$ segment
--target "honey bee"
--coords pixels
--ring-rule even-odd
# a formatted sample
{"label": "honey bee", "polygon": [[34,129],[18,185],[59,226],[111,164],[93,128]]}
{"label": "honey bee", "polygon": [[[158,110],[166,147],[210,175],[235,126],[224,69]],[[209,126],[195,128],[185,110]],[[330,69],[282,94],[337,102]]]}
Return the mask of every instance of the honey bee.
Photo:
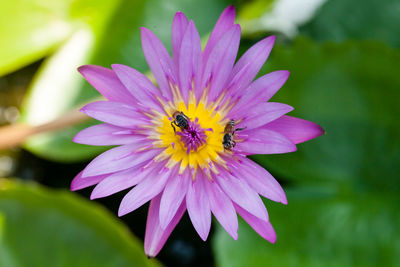
{"label": "honey bee", "polygon": [[189,119],[183,112],[179,111],[175,111],[172,116],[174,120],[171,123],[171,125],[174,130],[175,133],[176,131],[175,125],[182,129],[188,129],[189,125],[188,121]]}
{"label": "honey bee", "polygon": [[240,131],[245,129],[247,127],[242,128],[239,128],[235,129],[235,122],[236,121],[232,120],[231,121],[227,123],[224,129],[224,134],[222,143],[224,148],[225,149],[231,151],[234,146],[235,148],[236,143],[233,139],[233,135],[234,135],[236,131]]}

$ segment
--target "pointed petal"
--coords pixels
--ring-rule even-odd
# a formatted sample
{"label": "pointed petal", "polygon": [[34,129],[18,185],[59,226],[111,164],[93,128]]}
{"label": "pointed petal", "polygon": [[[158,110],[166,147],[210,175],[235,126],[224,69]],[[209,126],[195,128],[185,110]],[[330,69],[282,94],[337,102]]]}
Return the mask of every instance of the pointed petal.
{"label": "pointed petal", "polygon": [[222,189],[228,196],[233,202],[240,206],[248,212],[259,218],[263,220],[268,220],[268,214],[263,202],[257,193],[243,180],[235,177],[227,173],[221,173],[217,178],[218,183]]}
{"label": "pointed petal", "polygon": [[243,124],[246,128],[245,132],[248,130],[254,131],[252,129],[259,127],[277,119],[287,113],[293,110],[293,107],[280,103],[268,102],[266,103],[262,103],[254,106],[253,102],[250,107],[247,108],[245,115],[244,113]]}
{"label": "pointed petal", "polygon": [[221,189],[216,182],[211,182],[206,179],[205,183],[208,196],[212,213],[213,213],[222,226],[234,240],[237,240],[238,235],[237,234],[238,226],[238,222],[235,210],[233,206],[232,202]]}
{"label": "pointed petal", "polygon": [[275,36],[270,36],[258,42],[245,52],[243,56],[238,60],[233,69],[230,80],[230,85],[226,88],[230,88],[230,93],[233,95],[237,93],[243,93],[243,90],[250,84],[266,61],[271,51],[275,41]]}
{"label": "pointed petal", "polygon": [[236,114],[240,114],[244,112],[248,108],[250,104],[255,105],[266,102],[280,89],[287,80],[289,76],[289,71],[284,70],[280,70],[265,75],[259,78],[250,85],[244,92],[240,97],[238,102],[233,108],[230,113],[231,115]]}
{"label": "pointed petal", "polygon": [[81,131],[73,137],[73,142],[82,144],[93,145],[98,145],[102,146],[107,145],[119,145],[133,143],[139,138],[139,136],[128,133],[125,128],[118,127],[113,125],[102,123],[104,124],[95,125],[87,128]]}
{"label": "pointed petal", "polygon": [[204,242],[207,238],[210,230],[211,224],[211,212],[207,194],[205,189],[203,179],[206,177],[198,177],[195,181],[189,183],[189,188],[187,192],[186,199],[186,203],[189,215],[193,225],[199,235]]}
{"label": "pointed petal", "polygon": [[99,183],[97,185],[93,190],[90,198],[93,199],[105,197],[126,189],[134,186],[142,181],[149,173],[151,170],[150,168],[143,170],[141,166],[145,165],[145,162],[140,166],[136,166],[132,168],[114,173],[110,175]]}
{"label": "pointed petal", "polygon": [[223,36],[220,40],[215,46],[211,52],[209,57],[205,64],[201,87],[205,88],[210,84],[210,90],[208,95],[208,99],[214,100],[225,87],[225,86],[229,80],[229,76],[231,72],[236,58],[240,40],[240,35],[241,31],[239,25],[235,25],[227,32]]}
{"label": "pointed petal", "polygon": [[166,184],[162,195],[160,207],[160,224],[161,228],[165,229],[169,224],[176,213],[182,202],[185,196],[188,189],[188,184],[191,178],[189,176],[187,172],[182,175],[177,175],[171,177]]}
{"label": "pointed petal", "polygon": [[82,176],[86,177],[110,173],[127,169],[135,166],[147,161],[152,158],[156,155],[160,153],[160,149],[153,149],[146,151],[135,153],[134,151],[140,147],[144,146],[143,141],[138,140],[136,143],[132,144],[124,145],[117,147],[111,149],[101,154],[91,161],[83,171]]}
{"label": "pointed petal", "polygon": [[270,130],[262,129],[254,129],[251,134],[249,134],[245,141],[239,143],[235,146],[234,150],[238,152],[243,153],[247,155],[256,154],[276,154],[293,152],[297,150],[296,146],[293,142],[283,135],[279,133]]}
{"label": "pointed petal", "polygon": [[230,29],[231,29],[234,24],[235,18],[235,8],[232,4],[223,11],[218,20],[213,30],[205,47],[204,52],[204,56],[205,62],[207,61],[209,56],[210,56],[211,51],[213,50],[215,46],[225,33]]}
{"label": "pointed petal", "polygon": [[183,98],[186,102],[188,100],[189,90],[195,88],[192,88],[192,83],[194,82],[196,90],[200,90],[201,72],[202,64],[202,60],[201,43],[199,34],[193,22],[191,20],[183,37],[181,46],[180,50],[179,65],[179,72],[180,86]]}
{"label": "pointed petal", "polygon": [[285,204],[287,204],[287,199],[285,193],[280,185],[270,173],[256,163],[249,159],[244,157],[240,157],[239,164],[235,162],[228,165],[234,176],[244,180],[258,193],[263,196],[271,200]]}
{"label": "pointed petal", "polygon": [[97,101],[88,104],[82,107],[80,111],[93,118],[110,124],[122,127],[129,128],[133,128],[140,124],[146,123],[147,118],[132,107],[118,102],[104,101]]}
{"label": "pointed petal", "polygon": [[175,67],[170,56],[168,52],[162,43],[151,31],[147,29],[142,27],[141,32],[142,48],[147,62],[156,80],[163,95],[169,99],[171,99],[172,94],[170,89],[169,82],[172,82],[173,84],[177,84],[176,71]]}
{"label": "pointed petal", "polygon": [[296,144],[304,142],[317,137],[325,133],[321,126],[310,121],[305,120],[285,115],[281,117],[276,120],[271,122],[263,127],[263,128],[271,130],[280,133],[290,139],[294,143]]}
{"label": "pointed petal", "polygon": [[122,216],[133,211],[141,206],[159,194],[163,190],[168,179],[171,176],[172,170],[164,169],[160,172],[156,169],[147,176],[144,180],[125,195],[121,202],[118,213],[118,216]]}
{"label": "pointed petal", "polygon": [[138,100],[138,104],[143,110],[150,109],[154,109],[158,111],[163,111],[158,102],[154,96],[160,95],[160,91],[146,76],[134,69],[124,65],[118,64],[113,64],[112,67],[118,77],[130,93]]}
{"label": "pointed petal", "polygon": [[84,171],[82,171],[72,180],[71,185],[71,190],[74,191],[88,187],[94,185],[98,183],[107,177],[109,175],[103,175],[88,177],[82,177],[82,172]]}
{"label": "pointed petal", "polygon": [[188,20],[185,15],[181,12],[177,12],[173,18],[171,36],[171,41],[173,56],[173,60],[175,64],[175,66],[178,66],[179,62],[179,57],[181,46],[182,40],[187,28],[188,22]]}
{"label": "pointed petal", "polygon": [[256,217],[245,210],[239,206],[235,204],[234,205],[236,210],[243,219],[263,238],[272,243],[275,243],[277,238],[276,234],[270,222],[265,220],[261,220],[260,218]]}
{"label": "pointed petal", "polygon": [[126,89],[112,70],[104,67],[92,65],[83,65],[78,68],[78,70],[86,80],[106,98],[111,101],[121,102],[129,104],[135,102],[134,98]]}
{"label": "pointed petal", "polygon": [[148,213],[147,220],[145,236],[144,245],[145,252],[148,257],[155,257],[159,252],[162,248],[173,230],[181,218],[184,213],[186,209],[185,203],[183,202],[168,226],[165,229],[161,228],[159,222],[160,222],[159,215],[160,204],[161,194],[151,200]]}

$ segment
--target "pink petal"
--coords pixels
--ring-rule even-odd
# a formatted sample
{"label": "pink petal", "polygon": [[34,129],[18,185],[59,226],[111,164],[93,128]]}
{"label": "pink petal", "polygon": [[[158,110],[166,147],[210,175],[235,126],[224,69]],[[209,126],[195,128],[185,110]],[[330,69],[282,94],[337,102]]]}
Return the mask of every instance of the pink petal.
{"label": "pink petal", "polygon": [[189,176],[187,172],[182,175],[173,174],[166,184],[162,195],[160,207],[160,215],[159,213],[160,220],[160,224],[161,228],[165,229],[170,223],[181,204],[186,194],[188,188],[188,184],[191,178]]}
{"label": "pink petal", "polygon": [[230,80],[230,85],[228,86],[232,95],[239,93],[243,93],[243,91],[252,81],[256,76],[259,71],[267,59],[272,49],[275,40],[275,36],[270,36],[258,42],[245,52],[244,54],[238,61],[233,68]]}
{"label": "pink petal", "polygon": [[216,98],[225,87],[233,67],[236,58],[240,40],[240,35],[241,31],[239,25],[235,25],[228,31],[222,37],[212,50],[208,59],[205,63],[204,71],[202,81],[202,88],[206,88],[210,83],[210,90],[208,95],[208,99],[212,101]]}
{"label": "pink petal", "polygon": [[283,70],[279,71],[276,71],[265,75],[259,78],[255,81],[244,91],[237,104],[233,108],[230,113],[230,115],[245,113],[245,110],[249,107],[249,103],[252,103],[252,105],[256,105],[260,103],[264,103],[270,99],[283,85],[287,80],[289,76],[289,71]]}
{"label": "pink petal", "polygon": [[194,82],[196,90],[200,90],[201,72],[202,64],[202,60],[201,43],[199,34],[193,22],[191,20],[183,37],[181,46],[180,50],[179,65],[179,72],[180,86],[183,98],[187,102],[190,89],[195,89],[191,87],[193,82]]}
{"label": "pink petal", "polygon": [[130,93],[135,96],[138,101],[138,105],[140,105],[143,110],[150,109],[154,109],[158,111],[162,111],[163,110],[160,106],[159,102],[156,100],[155,96],[160,94],[159,90],[146,76],[139,72],[134,69],[124,65],[118,64],[113,64],[112,67],[118,77]]}
{"label": "pink petal", "polygon": [[221,173],[217,178],[218,183],[222,189],[228,196],[233,202],[240,206],[247,211],[257,217],[263,220],[268,220],[268,214],[263,202],[257,193],[243,180],[237,178],[227,173]]}
{"label": "pink petal", "polygon": [[235,8],[232,4],[223,11],[218,20],[210,36],[206,46],[205,45],[204,54],[204,61],[205,63],[208,59],[212,50],[213,50],[215,46],[226,32],[231,29],[234,24],[235,18]]}
{"label": "pink petal", "polygon": [[93,199],[105,197],[134,186],[139,183],[150,173],[151,169],[150,168],[143,170],[140,166],[136,166],[125,170],[114,173],[110,175],[99,183],[97,185],[93,190],[90,198]]}
{"label": "pink petal", "polygon": [[266,103],[261,103],[257,105],[252,104],[246,111],[247,112],[241,115],[244,116],[242,124],[244,124],[239,127],[246,127],[246,130],[250,130],[249,134],[251,134],[254,128],[256,128],[266,124],[272,121],[277,119],[287,113],[293,110],[293,107],[280,103],[268,102]]}
{"label": "pink petal", "polygon": [[177,84],[177,79],[175,73],[176,71],[171,58],[168,52],[162,43],[151,31],[147,29],[142,27],[141,32],[142,48],[147,62],[156,80],[163,95],[169,99],[171,99],[171,92],[169,82],[172,82],[173,84]]}
{"label": "pink petal", "polygon": [[287,204],[287,199],[285,193],[280,185],[270,173],[256,163],[251,160],[244,157],[240,157],[239,163],[233,162],[229,164],[229,168],[232,172],[233,175],[247,182],[256,192],[265,197],[271,200],[285,204]]}
{"label": "pink petal", "polygon": [[276,154],[293,152],[297,150],[296,146],[293,142],[283,135],[279,133],[270,130],[262,129],[254,129],[248,136],[245,141],[239,143],[235,146],[234,150],[240,153],[243,153],[247,155],[256,154]]}
{"label": "pink petal", "polygon": [[135,153],[137,149],[144,146],[144,141],[137,140],[137,142],[132,144],[124,145],[117,147],[111,149],[101,154],[91,161],[83,171],[82,177],[86,177],[93,176],[110,173],[127,169],[133,167],[151,159],[155,156],[160,153],[160,149],[153,149],[146,151]]}
{"label": "pink petal", "polygon": [[200,237],[205,241],[207,238],[210,230],[211,224],[211,212],[207,194],[204,185],[204,181],[205,177],[200,176],[194,181],[189,183],[189,186],[186,197],[186,203],[189,215],[193,225]]}
{"label": "pink petal", "polygon": [[83,107],[80,111],[93,118],[110,124],[122,127],[129,128],[134,128],[139,125],[146,123],[147,118],[132,107],[119,102],[103,101],[99,101],[90,103]]}
{"label": "pink petal", "polygon": [[181,12],[177,12],[173,18],[171,36],[171,40],[173,56],[173,60],[175,64],[176,68],[178,66],[179,62],[179,55],[180,53],[182,40],[187,28],[188,22],[188,21],[185,15]]}
{"label": "pink petal", "polygon": [[79,132],[72,140],[76,143],[91,145],[98,145],[102,146],[107,145],[120,145],[125,144],[134,143],[139,137],[135,135],[127,133],[125,128],[123,128],[103,123],[104,124],[95,125],[87,128]]}
{"label": "pink petal", "polygon": [[131,103],[135,103],[135,99],[126,89],[112,70],[104,67],[92,65],[83,65],[78,68],[78,70],[86,80],[106,98],[111,101],[121,102],[129,104]]}
{"label": "pink petal", "polygon": [[321,126],[310,121],[305,120],[285,115],[281,117],[276,120],[271,122],[263,127],[263,128],[271,130],[280,133],[290,139],[294,143],[296,144],[304,142],[317,137],[325,133]]}
{"label": "pink petal", "polygon": [[148,213],[147,220],[145,236],[144,245],[145,252],[148,257],[155,257],[160,251],[164,245],[166,241],[186,210],[186,207],[184,201],[181,205],[173,218],[170,223],[165,229],[161,228],[160,223],[159,214],[161,194],[151,200]]}
{"label": "pink petal", "polygon": [[260,218],[256,217],[240,207],[240,206],[234,204],[236,210],[243,219],[263,238],[272,243],[275,243],[277,238],[276,234],[271,224],[268,220],[261,220]]}
{"label": "pink petal", "polygon": [[167,169],[163,169],[159,172],[153,172],[149,175],[140,183],[129,192],[125,196],[122,200],[118,212],[118,216],[122,216],[133,211],[141,206],[159,194],[163,190],[168,179],[171,176],[172,170]]}
{"label": "pink petal", "polygon": [[222,226],[234,240],[237,240],[238,235],[237,234],[238,226],[238,222],[235,210],[233,206],[232,202],[221,189],[216,182],[211,182],[207,180],[205,182],[207,193],[209,199],[210,205],[211,210],[215,216]]}
{"label": "pink petal", "polygon": [[98,183],[107,177],[110,174],[96,176],[88,177],[82,177],[82,172],[84,171],[82,171],[72,180],[71,185],[71,190],[74,191],[78,190],[94,185]]}

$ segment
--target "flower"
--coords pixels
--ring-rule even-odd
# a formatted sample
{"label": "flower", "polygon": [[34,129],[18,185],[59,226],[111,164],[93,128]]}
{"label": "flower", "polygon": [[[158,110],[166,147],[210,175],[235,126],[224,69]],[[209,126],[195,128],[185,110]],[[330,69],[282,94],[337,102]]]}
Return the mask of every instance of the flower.
{"label": "flower", "polygon": [[253,154],[270,154],[294,152],[297,144],[324,134],[322,128],[311,122],[285,115],[294,108],[280,103],[267,102],[285,83],[289,75],[289,71],[276,71],[265,75],[253,81],[269,55],[275,40],[273,36],[264,39],[255,44],[235,63],[241,32],[240,25],[234,24],[235,12],[233,5],[225,9],[217,22],[203,51],[201,47],[200,38],[193,21],[188,21],[182,12],[175,13],[172,28],[172,58],[158,38],[149,29],[141,28],[142,47],[145,57],[158,85],[158,88],[145,76],[132,68],[122,65],[112,65],[112,69],[90,65],[80,66],[79,71],[107,100],[90,103],[81,109],[85,114],[104,123],[84,129],[74,137],[74,142],[91,145],[118,145],[96,157],[72,182],[71,189],[76,190],[97,184],[91,195],[91,199],[103,197],[133,187],[122,200],[118,213],[121,217],[150,201],[144,244],[146,254],[151,257],[156,256],[186,210],[201,239],[206,240],[210,230],[212,213],[232,238],[237,239],[238,222],[237,213],[261,236],[272,243],[276,241],[276,234],[269,220],[267,211],[259,195],[284,204],[288,203],[285,194],[277,181],[264,169],[245,156]]}

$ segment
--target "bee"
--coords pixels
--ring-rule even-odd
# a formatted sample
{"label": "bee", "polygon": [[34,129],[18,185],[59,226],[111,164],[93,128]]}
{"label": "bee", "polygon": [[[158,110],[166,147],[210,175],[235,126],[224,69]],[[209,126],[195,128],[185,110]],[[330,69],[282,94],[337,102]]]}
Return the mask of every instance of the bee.
{"label": "bee", "polygon": [[234,135],[236,131],[240,131],[245,129],[247,127],[242,128],[239,128],[235,129],[235,122],[236,121],[232,120],[231,121],[227,123],[224,129],[224,134],[222,143],[224,148],[225,149],[231,151],[234,146],[235,148],[236,143],[233,139],[233,135]]}
{"label": "bee", "polygon": [[183,112],[179,111],[175,111],[172,116],[174,120],[171,123],[171,125],[174,130],[175,133],[176,131],[175,125],[182,129],[188,129],[189,125],[188,121],[189,119]]}

